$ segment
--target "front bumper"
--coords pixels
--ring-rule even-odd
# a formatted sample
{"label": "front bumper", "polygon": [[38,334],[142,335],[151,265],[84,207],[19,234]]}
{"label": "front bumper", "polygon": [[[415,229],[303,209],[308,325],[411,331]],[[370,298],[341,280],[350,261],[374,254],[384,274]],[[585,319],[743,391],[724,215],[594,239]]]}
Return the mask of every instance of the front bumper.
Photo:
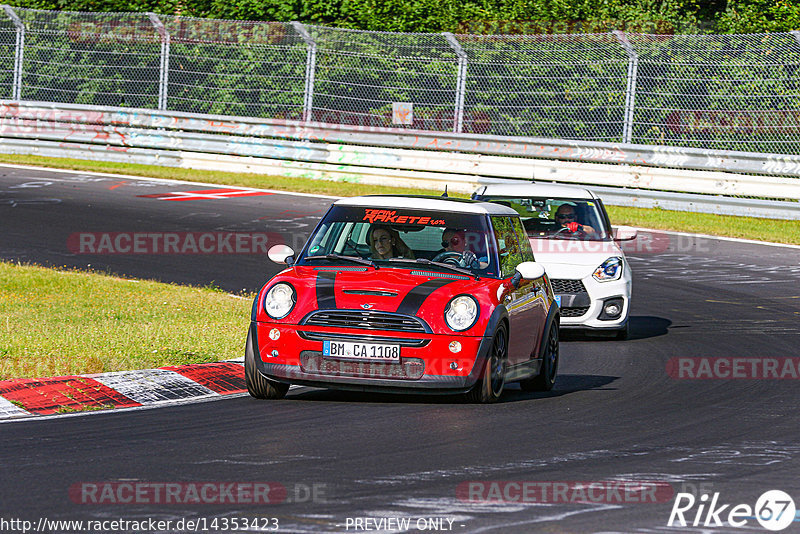
{"label": "front bumper", "polygon": [[596,323],[591,324],[581,323],[572,323],[564,324],[563,321],[560,325],[560,329],[573,330],[581,330],[602,331],[617,332],[625,328],[630,318],[626,317],[621,321],[603,321],[601,326],[596,326]]}
{"label": "front bumper", "polygon": [[[580,296],[569,294],[561,294],[562,305],[561,328],[577,328],[599,330],[620,330],[628,323],[631,289],[631,280],[627,277],[612,282],[598,282],[589,276],[581,280],[586,292]],[[604,304],[610,299],[622,299],[623,309],[619,316],[614,319],[601,319]],[[568,305],[577,304],[573,307]]]}
{"label": "front bumper", "polygon": [[[491,346],[491,337],[468,337],[455,335],[417,334],[402,334],[395,332],[362,332],[350,330],[268,323],[253,323],[256,330],[255,363],[259,372],[271,379],[279,382],[320,387],[366,391],[399,392],[415,392],[451,394],[469,391],[479,378]],[[346,339],[363,342],[400,344],[400,363],[370,362],[322,357],[322,345],[325,338]],[[450,341],[460,341],[462,348],[459,353],[452,353],[449,348]],[[269,333],[276,329],[280,334],[277,339],[271,339]]]}

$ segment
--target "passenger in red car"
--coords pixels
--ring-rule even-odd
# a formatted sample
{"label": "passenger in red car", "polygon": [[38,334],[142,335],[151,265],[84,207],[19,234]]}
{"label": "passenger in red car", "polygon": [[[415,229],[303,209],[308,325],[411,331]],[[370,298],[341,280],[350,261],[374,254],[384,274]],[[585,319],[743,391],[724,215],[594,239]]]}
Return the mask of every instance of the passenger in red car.
{"label": "passenger in red car", "polygon": [[377,259],[387,259],[399,257],[414,259],[414,254],[410,249],[402,240],[397,232],[391,228],[385,225],[372,225],[367,235],[367,239],[369,244],[372,258]]}

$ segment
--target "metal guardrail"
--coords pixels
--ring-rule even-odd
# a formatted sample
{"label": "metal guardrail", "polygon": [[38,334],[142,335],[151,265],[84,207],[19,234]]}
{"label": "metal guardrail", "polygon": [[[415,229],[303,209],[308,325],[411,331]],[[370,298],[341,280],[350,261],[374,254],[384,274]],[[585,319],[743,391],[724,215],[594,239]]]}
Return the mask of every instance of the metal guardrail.
{"label": "metal guardrail", "polygon": [[779,203],[755,199],[746,199],[730,197],[696,196],[675,193],[629,189],[619,189],[611,190],[603,188],[592,188],[607,204],[645,208],[657,208],[680,211],[689,211],[699,213],[722,214],[764,218],[783,219],[800,219],[800,204],[785,202]]}
{"label": "metal guardrail", "polygon": [[[434,188],[448,186],[467,193],[484,182],[507,178],[620,187],[608,190],[607,199],[630,205],[657,205],[674,209],[793,219],[800,219],[800,202],[759,202],[751,199],[727,198],[709,195],[745,195],[800,200],[800,156],[784,156],[692,149],[531,138],[499,138],[484,135],[358,127],[159,111],[29,102],[0,101],[0,152],[49,155],[244,172],[252,172]],[[767,174],[784,176],[756,176],[720,170]]]}
{"label": "metal guardrail", "polygon": [[800,220],[800,203],[792,202],[781,202],[720,196],[698,195],[625,188],[613,188],[592,186],[592,190],[603,199],[604,203],[611,205],[645,208],[659,208],[669,210],[728,215],[764,218]]}
{"label": "metal guardrail", "polygon": [[[45,135],[49,126],[55,136],[60,131],[79,133],[83,123],[87,132],[102,126],[118,134],[120,144],[130,128],[137,128],[269,138],[407,149],[421,149],[493,155],[663,167],[685,169],[800,177],[800,156],[677,147],[670,147],[526,137],[503,137],[475,134],[458,134],[420,130],[400,130],[393,128],[364,127],[294,121],[134,109],[39,102],[0,101],[0,117],[4,133],[16,128],[21,132],[35,126],[37,135]],[[115,142],[112,135],[108,142]]]}

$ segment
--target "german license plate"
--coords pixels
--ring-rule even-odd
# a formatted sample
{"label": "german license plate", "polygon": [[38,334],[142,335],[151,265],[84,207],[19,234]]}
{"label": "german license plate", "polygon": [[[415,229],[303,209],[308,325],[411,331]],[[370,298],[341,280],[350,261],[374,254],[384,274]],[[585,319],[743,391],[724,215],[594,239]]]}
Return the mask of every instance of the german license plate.
{"label": "german license plate", "polygon": [[323,356],[325,357],[386,362],[400,362],[400,346],[396,345],[365,343],[344,342],[323,340]]}
{"label": "german license plate", "polygon": [[559,307],[561,307],[562,296],[560,295],[554,295],[555,299],[556,302]]}

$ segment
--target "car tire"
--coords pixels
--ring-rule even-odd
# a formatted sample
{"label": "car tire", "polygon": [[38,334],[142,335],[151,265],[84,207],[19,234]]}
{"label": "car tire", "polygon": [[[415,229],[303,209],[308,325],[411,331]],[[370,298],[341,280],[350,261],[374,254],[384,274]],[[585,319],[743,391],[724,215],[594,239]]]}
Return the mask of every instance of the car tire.
{"label": "car tire", "polygon": [[467,395],[467,401],[474,403],[490,403],[497,402],[500,398],[504,389],[508,352],[508,342],[507,327],[502,323],[498,327],[492,339],[492,344],[480,378]]}
{"label": "car tire", "polygon": [[521,381],[520,386],[522,390],[527,392],[536,391],[550,391],[554,386],[557,374],[559,358],[559,328],[557,322],[553,321],[550,327],[542,355],[542,362],[539,373],[537,376]]}
{"label": "car tire", "polygon": [[273,381],[268,379],[261,374],[256,367],[255,360],[255,356],[252,339],[254,333],[251,326],[246,343],[244,369],[245,371],[245,381],[248,392],[252,397],[259,399],[280,399],[285,396],[289,388],[289,384],[285,384]]}

